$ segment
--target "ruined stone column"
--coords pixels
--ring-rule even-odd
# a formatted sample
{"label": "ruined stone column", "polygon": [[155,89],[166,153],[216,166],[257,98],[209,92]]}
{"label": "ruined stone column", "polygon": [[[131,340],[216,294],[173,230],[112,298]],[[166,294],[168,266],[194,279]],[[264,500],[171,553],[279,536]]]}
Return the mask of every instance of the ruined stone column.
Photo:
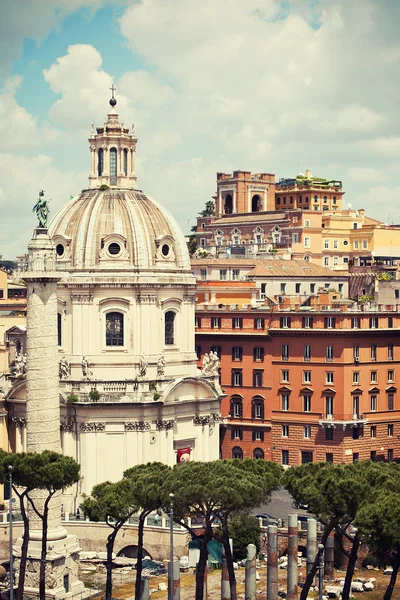
{"label": "ruined stone column", "polygon": [[288,537],[288,556],[287,579],[287,600],[297,600],[298,596],[298,531],[297,514],[289,514]]}
{"label": "ruined stone column", "polygon": [[253,544],[249,544],[247,547],[247,558],[245,568],[245,600],[256,600],[256,546]]}
{"label": "ruined stone column", "polygon": [[311,569],[315,559],[317,552],[317,524],[316,520],[312,518],[308,518],[307,523],[307,567],[306,571],[307,575]]}
{"label": "ruined stone column", "polygon": [[278,529],[277,526],[269,525],[268,528],[267,565],[267,600],[276,600],[278,596],[278,537],[277,533]]}
{"label": "ruined stone column", "polygon": [[180,600],[180,565],[179,561],[175,561],[173,564],[173,600]]}
{"label": "ruined stone column", "polygon": [[142,577],[141,581],[140,592],[140,599],[138,600],[149,600],[150,598],[149,583],[149,579],[146,577]]}
{"label": "ruined stone column", "polygon": [[324,573],[324,577],[327,579],[333,579],[334,575],[334,532],[332,532],[327,539],[325,547]]}
{"label": "ruined stone column", "polygon": [[223,550],[222,564],[221,573],[221,600],[230,600],[231,595],[230,592],[229,574],[228,572],[226,556]]}

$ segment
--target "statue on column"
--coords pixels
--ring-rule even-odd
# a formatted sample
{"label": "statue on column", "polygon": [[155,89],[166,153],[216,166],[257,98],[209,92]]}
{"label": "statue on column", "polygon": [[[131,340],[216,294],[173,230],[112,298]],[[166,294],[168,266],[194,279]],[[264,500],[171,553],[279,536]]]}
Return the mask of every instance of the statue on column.
{"label": "statue on column", "polygon": [[158,359],[157,366],[157,376],[160,377],[164,376],[165,372],[165,367],[166,363],[165,359],[163,355],[160,355],[162,356]]}
{"label": "statue on column", "polygon": [[36,212],[37,217],[39,221],[39,228],[46,228],[47,226],[48,216],[50,211],[49,208],[48,200],[44,198],[44,191],[40,189],[37,201],[35,205],[32,210],[32,212]]}
{"label": "statue on column", "polygon": [[69,370],[70,366],[65,356],[64,356],[60,359],[59,364],[59,377],[60,379],[64,379],[69,377]]}

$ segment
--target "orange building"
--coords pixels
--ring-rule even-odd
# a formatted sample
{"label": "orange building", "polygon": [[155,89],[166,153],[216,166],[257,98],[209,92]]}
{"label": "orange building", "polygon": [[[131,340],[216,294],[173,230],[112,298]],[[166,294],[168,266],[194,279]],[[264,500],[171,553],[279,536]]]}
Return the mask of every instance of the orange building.
{"label": "orange building", "polygon": [[196,315],[196,343],[200,364],[204,354],[212,350],[221,357],[221,384],[226,396],[222,402],[221,457],[257,457],[273,460],[284,465],[295,465],[311,461],[351,462],[359,459],[400,460],[400,402],[396,386],[400,357],[399,339],[400,317],[397,305],[366,310],[352,302],[338,299],[329,290],[312,298],[284,299],[285,304],[251,306],[252,291],[248,282],[237,282],[237,289],[242,295],[247,286],[248,299],[238,298],[234,303],[234,291],[230,285],[230,300],[223,289],[224,303],[219,303],[218,288],[211,286],[215,304],[198,303]]}

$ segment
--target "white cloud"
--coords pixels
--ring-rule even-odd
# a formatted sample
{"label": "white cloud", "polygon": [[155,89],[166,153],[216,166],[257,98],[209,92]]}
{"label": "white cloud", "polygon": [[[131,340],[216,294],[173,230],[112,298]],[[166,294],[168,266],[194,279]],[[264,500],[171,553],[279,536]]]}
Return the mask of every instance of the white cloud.
{"label": "white cloud", "polygon": [[368,215],[388,224],[400,224],[400,186],[389,187],[385,185],[379,185],[370,188],[367,192],[358,195],[357,200],[357,206],[368,206],[369,208]]}
{"label": "white cloud", "polygon": [[0,96],[0,133],[2,149],[6,151],[24,147],[24,148],[37,145],[38,141],[37,136],[37,119],[33,116],[24,108],[17,103],[15,99],[15,95],[21,83],[22,79],[18,76],[14,76],[5,83],[2,94]]}
{"label": "white cloud", "polygon": [[6,73],[13,60],[19,56],[24,39],[28,37],[38,42],[44,39],[52,29],[57,27],[60,22],[68,15],[81,8],[85,8],[95,11],[103,5],[106,0],[10,0],[3,0],[1,4],[0,35],[0,74]]}
{"label": "white cloud", "polygon": [[348,174],[351,179],[356,182],[363,183],[376,182],[384,180],[386,176],[384,172],[380,170],[376,169],[372,167],[352,167],[348,169]]}

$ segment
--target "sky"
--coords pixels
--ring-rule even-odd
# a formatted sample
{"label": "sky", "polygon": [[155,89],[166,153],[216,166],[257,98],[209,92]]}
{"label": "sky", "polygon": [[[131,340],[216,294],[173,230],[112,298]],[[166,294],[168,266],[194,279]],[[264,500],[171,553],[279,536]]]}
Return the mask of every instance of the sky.
{"label": "sky", "polygon": [[400,1],[393,0],[0,0],[0,254],[9,260],[24,252],[37,222],[32,210],[40,188],[50,199],[51,218],[62,205],[88,185],[90,156],[88,140],[92,124],[101,125],[106,118],[112,82],[115,86],[120,120],[127,125],[134,123],[138,139],[136,172],[140,189],[166,206],[186,233],[216,189],[216,173],[236,170],[275,173],[277,178],[292,177],[309,168],[314,176],[343,180],[346,202],[354,208],[365,208],[370,216],[388,223],[400,223],[400,97],[400,36]]}

